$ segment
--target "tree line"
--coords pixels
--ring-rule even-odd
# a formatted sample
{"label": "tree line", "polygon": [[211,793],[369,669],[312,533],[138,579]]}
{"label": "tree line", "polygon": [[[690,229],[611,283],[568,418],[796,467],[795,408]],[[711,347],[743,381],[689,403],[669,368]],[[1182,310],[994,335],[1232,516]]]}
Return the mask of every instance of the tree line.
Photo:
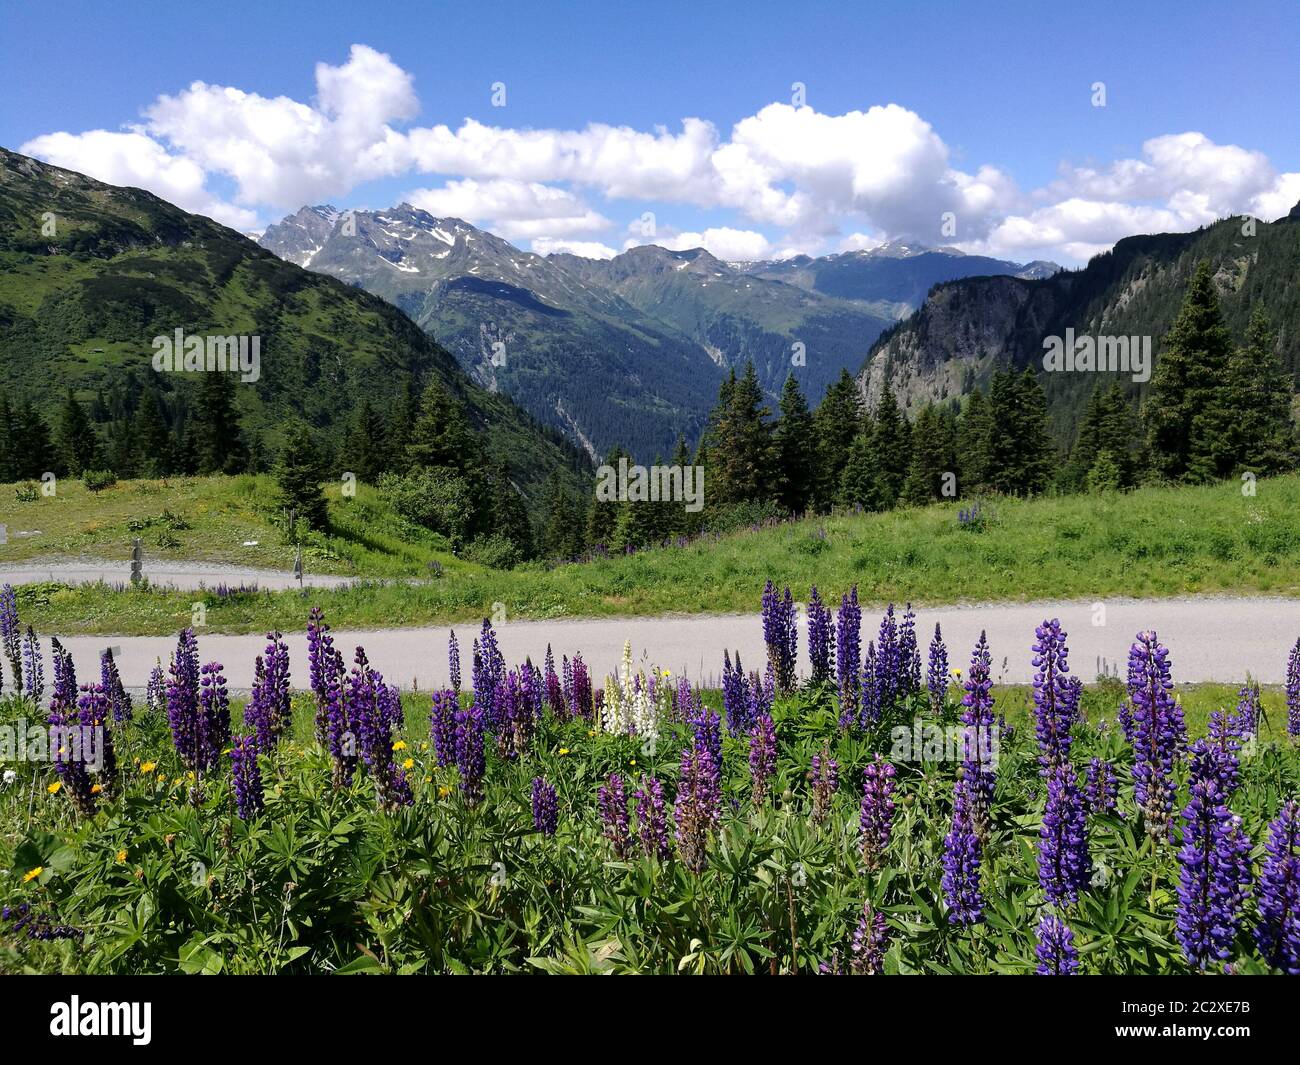
{"label": "tree line", "polygon": [[[723,382],[703,436],[692,454],[681,439],[669,463],[703,466],[705,510],[693,515],[674,502],[604,502],[569,498],[556,480],[549,486],[539,548],[548,557],[564,558],[640,546],[763,521],[846,508],[874,511],[991,494],[1029,496],[1047,492],[1113,491],[1154,483],[1201,483],[1249,472],[1260,476],[1294,469],[1298,463],[1291,381],[1278,356],[1276,339],[1263,308],[1255,307],[1242,345],[1235,345],[1224,321],[1209,264],[1202,261],[1191,279],[1178,317],[1164,339],[1150,387],[1142,403],[1119,382],[1091,391],[1072,448],[1062,452],[1051,439],[1045,393],[1034,368],[994,371],[985,388],[975,387],[963,398],[922,406],[910,420],[899,406],[887,377],[875,406],[868,408],[857,381],[845,370],[812,410],[793,372],[787,378],[775,412],[768,406],[752,364]],[[626,452],[616,446],[604,460],[615,467]]]}

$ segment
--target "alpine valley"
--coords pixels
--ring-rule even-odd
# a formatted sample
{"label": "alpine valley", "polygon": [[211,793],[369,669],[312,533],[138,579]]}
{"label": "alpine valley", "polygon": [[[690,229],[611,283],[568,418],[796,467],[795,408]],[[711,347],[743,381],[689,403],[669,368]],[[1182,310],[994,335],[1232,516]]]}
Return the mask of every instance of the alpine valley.
{"label": "alpine valley", "polygon": [[1020,264],[898,244],[821,258],[749,263],[724,262],[700,248],[675,252],[656,245],[635,246],[608,260],[527,252],[458,218],[437,218],[406,203],[385,211],[340,211],[330,206],[305,207],[264,231],[259,243],[282,258],[373,292],[404,310],[487,389],[505,391],[541,422],[561,430],[595,459],[617,443],[646,458],[671,454],[679,436],[694,447],[725,375],[753,361],[764,392],[774,400],[792,369],[814,403],[844,369],[856,374],[875,340],[901,317],[915,309],[935,282],[988,273],[1038,277],[1058,269],[1051,263]]}

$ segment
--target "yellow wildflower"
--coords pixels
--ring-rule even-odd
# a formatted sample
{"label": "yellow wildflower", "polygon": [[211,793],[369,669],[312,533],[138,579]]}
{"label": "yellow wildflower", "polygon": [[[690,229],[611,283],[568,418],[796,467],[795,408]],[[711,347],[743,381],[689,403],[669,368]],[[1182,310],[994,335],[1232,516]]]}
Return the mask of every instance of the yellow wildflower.
{"label": "yellow wildflower", "polygon": [[141,763],[140,770],[143,774],[147,774],[152,773],[156,767],[156,762],[149,761],[142,764]]}
{"label": "yellow wildflower", "polygon": [[28,883],[40,876],[44,870],[44,866],[39,866],[32,869],[25,874],[23,878],[23,883]]}
{"label": "yellow wildflower", "polygon": [[52,795],[57,794],[62,787],[62,782],[57,782],[57,781],[47,786],[47,792]]}
{"label": "yellow wildflower", "polygon": [[91,794],[99,794],[103,791],[102,785],[97,783],[92,786],[90,790]]}
{"label": "yellow wildflower", "polygon": [[558,751],[558,756],[565,756],[570,753],[569,748],[565,747],[561,747]]}
{"label": "yellow wildflower", "polygon": [[452,788],[447,785],[440,785],[438,791],[439,798],[446,798],[451,794]]}
{"label": "yellow wildflower", "polygon": [[392,751],[398,751],[405,750],[407,746],[406,742],[402,740],[398,740],[392,744]]}
{"label": "yellow wildflower", "polygon": [[403,763],[403,767],[405,770],[409,770],[413,768],[414,764],[414,758],[407,758]]}
{"label": "yellow wildflower", "polygon": [[117,864],[125,863],[128,855],[127,849],[123,848],[117,852],[116,858]]}
{"label": "yellow wildflower", "polygon": [[168,779],[166,775],[159,773],[156,778],[159,783],[165,783]]}

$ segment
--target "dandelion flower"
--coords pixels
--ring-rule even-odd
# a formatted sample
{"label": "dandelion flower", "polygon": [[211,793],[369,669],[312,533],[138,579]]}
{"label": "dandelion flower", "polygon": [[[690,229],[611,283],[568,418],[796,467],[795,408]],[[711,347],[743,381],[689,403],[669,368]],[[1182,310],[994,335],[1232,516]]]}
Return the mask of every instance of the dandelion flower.
{"label": "dandelion flower", "polygon": [[127,859],[128,854],[127,850],[124,848],[117,852],[116,861],[120,864],[124,863]]}
{"label": "dandelion flower", "polygon": [[44,870],[44,866],[38,866],[25,873],[23,879],[23,883],[28,883],[40,876]]}
{"label": "dandelion flower", "polygon": [[156,763],[151,761],[141,764],[140,771],[144,774],[152,773],[156,768]]}
{"label": "dandelion flower", "polygon": [[54,782],[47,787],[47,792],[52,795],[57,794],[62,787],[62,782]]}
{"label": "dandelion flower", "polygon": [[413,758],[407,758],[402,764],[404,769],[408,770],[412,769],[415,763]]}
{"label": "dandelion flower", "polygon": [[562,757],[567,755],[570,753],[569,748],[565,747],[561,747],[558,751],[558,755]]}
{"label": "dandelion flower", "polygon": [[91,794],[100,794],[103,790],[102,785],[97,783],[92,786],[90,790]]}
{"label": "dandelion flower", "polygon": [[445,785],[441,785],[438,789],[439,798],[447,798],[452,792],[452,787]]}
{"label": "dandelion flower", "polygon": [[392,744],[392,751],[401,751],[406,749],[408,744],[403,740],[398,740]]}

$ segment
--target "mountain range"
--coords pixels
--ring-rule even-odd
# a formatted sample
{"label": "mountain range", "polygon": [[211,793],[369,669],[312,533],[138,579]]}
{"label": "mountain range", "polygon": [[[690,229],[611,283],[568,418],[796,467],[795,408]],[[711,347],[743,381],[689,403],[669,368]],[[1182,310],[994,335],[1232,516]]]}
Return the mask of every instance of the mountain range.
{"label": "mountain range", "polygon": [[0,148],[0,385],[14,400],[31,400],[52,416],[68,388],[84,399],[111,394],[129,413],[145,387],[156,387],[185,403],[198,389],[196,373],[157,373],[152,366],[152,338],[174,334],[260,337],[261,364],[258,379],[232,389],[243,426],[274,454],[286,423],[300,417],[337,443],[364,396],[381,411],[394,410],[410,388],[439,379],[464,409],[470,424],[483,435],[488,453],[507,464],[518,487],[536,505],[545,481],[555,472],[576,492],[585,482],[587,457],[553,430],[544,427],[507,398],[473,382],[455,359],[390,302],[338,280],[284,261],[244,236],[200,215],[189,214],[141,189],[116,187]]}
{"label": "mountain range", "polygon": [[[265,230],[258,242],[284,259],[365,289],[397,305],[460,361],[461,366],[484,388],[507,392],[539,420],[561,431],[595,458],[617,443],[646,459],[670,454],[678,435],[695,444],[725,374],[753,360],[763,389],[774,399],[792,371],[814,403],[844,368],[856,373],[877,337],[921,301],[933,281],[991,271],[1023,274],[1020,264],[963,255],[953,250],[906,249],[896,244],[869,252],[768,263],[727,263],[700,248],[676,252],[654,245],[636,246],[610,259],[528,253],[460,219],[435,217],[406,203],[389,210],[341,212],[332,206],[305,207]],[[1047,270],[1051,264],[1031,264],[1030,270]]]}
{"label": "mountain range", "polygon": [[[1272,224],[1235,216],[1194,231],[1128,237],[1078,270],[1056,272],[1047,277],[983,276],[939,283],[916,312],[881,336],[859,376],[859,387],[869,407],[877,403],[886,382],[912,415],[924,404],[955,400],[988,382],[995,370],[1043,368],[1044,340],[1074,331],[1075,336],[1150,337],[1156,362],[1160,356],[1160,341],[1175,319],[1192,275],[1201,259],[1211,263],[1226,324],[1240,342],[1253,307],[1263,306],[1277,335],[1277,350],[1283,366],[1295,376],[1300,370],[1300,205]],[[1136,400],[1149,386],[1126,373],[1044,372],[1039,374],[1048,398],[1051,424],[1060,445],[1069,446],[1085,403],[1095,387],[1117,380]]]}

